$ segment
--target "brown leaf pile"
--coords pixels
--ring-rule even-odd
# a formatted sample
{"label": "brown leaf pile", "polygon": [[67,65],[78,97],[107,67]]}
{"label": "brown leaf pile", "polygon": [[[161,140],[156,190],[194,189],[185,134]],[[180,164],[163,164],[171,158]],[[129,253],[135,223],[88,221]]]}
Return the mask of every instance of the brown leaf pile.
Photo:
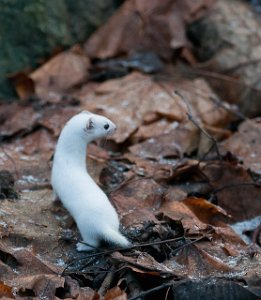
{"label": "brown leaf pile", "polygon": [[[129,0],[125,2],[116,14],[86,42],[83,51],[79,46],[59,54],[27,77],[33,80],[35,95],[25,94],[26,88],[20,80],[19,89],[23,91],[20,103],[0,105],[0,200],[0,297],[4,299],[107,299],[212,299],[260,299],[260,217],[261,213],[260,196],[260,146],[261,126],[260,119],[242,119],[236,108],[219,99],[203,78],[188,79],[177,74],[171,57],[184,58],[191,62],[192,55],[185,33],[185,25],[201,16],[213,1],[142,1]],[[77,253],[74,245],[80,238],[73,220],[58,201],[53,201],[49,178],[55,144],[60,131],[68,119],[81,110],[88,110],[105,115],[116,123],[118,130],[106,143],[88,145],[88,170],[97,183],[107,192],[120,215],[123,233],[134,243],[129,249],[106,249],[101,246],[100,251],[89,254]],[[153,60],[145,61],[143,56],[132,56],[133,53],[154,52],[164,68],[149,74],[147,66],[153,66]]]}

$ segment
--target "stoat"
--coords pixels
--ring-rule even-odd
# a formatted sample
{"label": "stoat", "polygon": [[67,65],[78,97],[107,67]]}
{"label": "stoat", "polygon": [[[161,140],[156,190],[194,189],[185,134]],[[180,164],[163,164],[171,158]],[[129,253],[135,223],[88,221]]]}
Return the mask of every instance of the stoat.
{"label": "stoat", "polygon": [[119,219],[116,211],[105,194],[95,182],[88,173],[86,164],[87,146],[91,141],[113,134],[116,129],[115,123],[103,116],[84,111],[76,115],[69,120],[61,132],[56,148],[53,163],[51,178],[51,183],[54,191],[65,207],[73,217],[81,234],[83,241],[91,246],[80,243],[77,244],[77,251],[87,251],[94,250],[93,246],[97,248],[102,240],[117,246],[125,247],[129,245],[129,241],[119,232]]}

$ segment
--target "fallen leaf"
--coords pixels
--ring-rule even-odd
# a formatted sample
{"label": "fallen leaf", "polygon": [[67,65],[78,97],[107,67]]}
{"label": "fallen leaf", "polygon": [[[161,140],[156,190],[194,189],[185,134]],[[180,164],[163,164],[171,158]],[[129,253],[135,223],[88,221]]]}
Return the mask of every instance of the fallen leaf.
{"label": "fallen leaf", "polygon": [[44,127],[51,131],[54,135],[56,138],[60,133],[60,132],[68,120],[74,115],[80,112],[82,110],[77,107],[64,107],[66,108],[58,107],[53,107],[55,108],[46,109],[44,115],[43,113],[43,117],[39,120],[39,124]]}
{"label": "fallen leaf", "polygon": [[201,278],[207,278],[212,275],[222,274],[225,272],[231,272],[234,270],[229,265],[225,263],[220,259],[210,254],[206,251],[196,246],[198,245],[188,245],[177,253],[175,257],[166,262],[166,266],[170,267],[173,260],[178,264],[186,266],[186,276],[189,276],[191,278],[199,276]]}
{"label": "fallen leaf", "polygon": [[213,1],[197,1],[196,4],[189,1],[174,1],[169,0],[163,2],[155,0],[149,3],[143,0],[141,1],[130,0],[125,2],[106,24],[99,28],[86,42],[84,47],[88,56],[92,58],[105,58],[114,57],[123,53],[128,53],[150,51],[154,51],[162,57],[169,60],[173,54],[172,50],[188,46],[185,30],[185,24],[193,19],[198,18],[203,11],[211,5]]}
{"label": "fallen leaf", "polygon": [[257,159],[261,157],[261,124],[260,119],[256,118],[258,119],[248,120],[244,122],[239,126],[239,130],[232,135],[229,139],[225,140],[222,144],[222,149],[227,150],[236,155],[240,162],[241,160],[244,166],[257,174],[261,174],[261,162]]}
{"label": "fallen leaf", "polygon": [[254,181],[249,173],[241,166],[226,162],[216,161],[204,164],[201,169],[207,177],[212,187],[214,195],[217,197],[217,204],[224,209],[237,221],[241,221],[255,217],[261,214],[260,197],[260,186]]}
{"label": "fallen leaf", "polygon": [[206,230],[208,226],[199,219],[185,204],[186,203],[175,201],[167,201],[163,202],[160,208],[160,212],[163,212],[165,215],[174,220],[179,220],[183,223],[184,229],[189,231],[189,233],[193,234],[197,234],[201,231]]}
{"label": "fallen leaf", "polygon": [[100,298],[100,296],[92,289],[88,287],[82,287],[81,289],[80,287],[79,293],[79,297],[78,295],[77,300],[99,300]]}
{"label": "fallen leaf", "polygon": [[127,294],[123,291],[117,286],[112,288],[107,291],[104,297],[104,300],[127,300]]}
{"label": "fallen leaf", "polygon": [[51,59],[31,74],[30,75],[35,84],[36,94],[46,102],[51,102],[55,103],[60,101],[61,99],[60,95],[77,84],[81,83],[87,78],[88,72],[90,65],[89,59],[84,55],[71,50],[60,53]]}
{"label": "fallen leaf", "polygon": [[110,194],[110,197],[118,210],[121,213],[131,212],[136,209],[140,209],[145,208],[153,210],[157,209],[161,203],[161,199],[165,189],[162,187],[152,179],[146,179],[137,177],[131,180],[115,191]]}
{"label": "fallen leaf", "polygon": [[35,94],[35,86],[33,81],[27,74],[22,72],[18,72],[18,73],[12,75],[10,78],[14,83],[17,95],[18,95],[21,101],[25,103],[29,98]]}
{"label": "fallen leaf", "polygon": [[16,107],[15,111],[1,126],[0,136],[11,136],[15,134],[22,133],[27,133],[31,131],[36,125],[42,114],[39,112],[34,110],[32,107],[19,105],[21,106]]}
{"label": "fallen leaf", "polygon": [[9,297],[10,298],[15,299],[15,298],[12,292],[12,287],[9,286],[4,284],[4,283],[0,281],[0,296],[1,298],[5,297]]}
{"label": "fallen leaf", "polygon": [[137,272],[146,273],[150,275],[157,276],[165,276],[173,274],[171,269],[170,269],[163,264],[158,263],[153,257],[146,253],[141,252],[137,251],[134,257],[123,256],[120,252],[115,252],[111,255],[113,259],[122,263],[126,263],[130,266],[131,270],[132,268],[137,269]]}
{"label": "fallen leaf", "polygon": [[230,217],[225,210],[220,207],[217,206],[204,199],[200,198],[187,198],[182,201],[201,221],[207,224],[223,227],[225,223],[230,222],[232,221],[231,215]]}
{"label": "fallen leaf", "polygon": [[47,184],[50,176],[50,167],[49,162],[52,155],[55,146],[55,142],[53,137],[47,130],[43,129],[39,129],[33,133],[22,138],[18,138],[12,143],[8,143],[4,144],[1,148],[2,152],[0,156],[0,168],[3,169],[8,170],[12,173],[16,180],[16,188],[23,188],[28,185]]}
{"label": "fallen leaf", "polygon": [[129,150],[132,154],[146,158],[154,159],[158,160],[170,158],[181,158],[185,153],[189,154],[198,147],[199,140],[199,136],[198,129],[190,123],[186,123],[177,126],[177,128],[171,130],[167,133],[163,133],[155,137],[148,139],[142,143],[136,144],[130,147]]}

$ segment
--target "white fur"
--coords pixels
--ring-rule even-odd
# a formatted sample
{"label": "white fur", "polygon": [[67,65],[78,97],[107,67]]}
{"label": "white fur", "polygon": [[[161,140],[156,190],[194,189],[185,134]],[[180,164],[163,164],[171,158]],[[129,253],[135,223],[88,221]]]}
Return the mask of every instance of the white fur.
{"label": "white fur", "polygon": [[[54,157],[52,170],[51,183],[55,193],[59,197],[63,204],[73,217],[76,222],[84,242],[95,247],[99,246],[100,241],[104,240],[116,245],[124,247],[129,244],[128,240],[119,232],[119,221],[117,213],[105,194],[97,185],[90,176],[87,171],[86,162],[87,147],[88,143],[96,139],[106,136],[115,132],[116,128],[115,124],[105,117],[87,112],[83,112],[76,115],[69,120],[63,129],[58,140]],[[77,251],[89,251],[94,249],[81,243],[77,243]],[[110,126],[108,130],[103,127],[107,124]]]}

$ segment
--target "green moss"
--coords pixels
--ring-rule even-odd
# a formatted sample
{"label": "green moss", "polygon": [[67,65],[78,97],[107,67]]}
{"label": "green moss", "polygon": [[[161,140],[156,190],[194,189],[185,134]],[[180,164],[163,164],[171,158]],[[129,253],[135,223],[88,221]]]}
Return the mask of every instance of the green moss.
{"label": "green moss", "polygon": [[21,70],[30,66],[34,68],[38,65],[40,59],[48,57],[57,46],[68,47],[79,41],[85,40],[88,36],[112,14],[115,9],[114,4],[114,0],[76,0],[0,0],[0,95],[0,99],[8,99],[15,95],[12,85],[8,82],[7,75]]}

